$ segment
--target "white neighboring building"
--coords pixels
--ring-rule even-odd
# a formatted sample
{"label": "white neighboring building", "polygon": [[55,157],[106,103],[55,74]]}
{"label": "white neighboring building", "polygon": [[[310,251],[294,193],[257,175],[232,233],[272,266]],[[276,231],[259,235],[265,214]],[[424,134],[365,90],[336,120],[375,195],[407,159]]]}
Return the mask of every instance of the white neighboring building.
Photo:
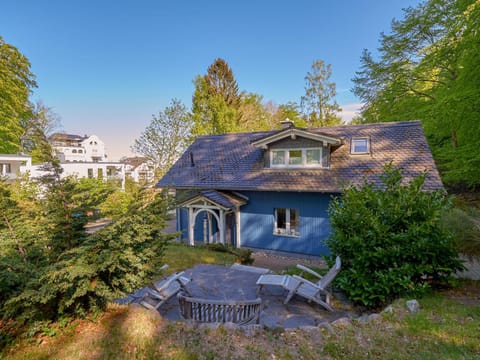
{"label": "white neighboring building", "polygon": [[[60,161],[63,169],[62,177],[71,176],[75,176],[79,178],[96,178],[106,180],[111,180],[116,179],[121,181],[122,190],[125,184],[125,165],[120,162],[115,162],[107,161],[106,147],[103,141],[96,135],[86,136],[81,136],[73,134],[59,133],[55,133],[49,137],[49,141],[55,150]],[[42,173],[41,166],[35,166],[35,173],[39,175]]]}
{"label": "white neighboring building", "polygon": [[120,161],[125,164],[125,172],[126,176],[131,178],[134,181],[138,183],[152,183],[155,179],[155,163],[147,158],[145,157],[129,157],[123,158]]}
{"label": "white neighboring building", "polygon": [[96,135],[92,135],[82,141],[82,145],[85,150],[86,159],[93,162],[107,162],[107,157],[105,145]]}
{"label": "white neighboring building", "polygon": [[31,156],[25,155],[0,154],[0,177],[10,179],[14,179],[19,175],[24,174],[30,169],[32,165],[32,161]]}
{"label": "white neighboring building", "polygon": [[[116,162],[106,161],[107,157],[105,145],[96,135],[86,136],[82,136],[70,134],[56,133],[49,137],[49,141],[56,152],[63,170],[61,177],[74,176],[81,178],[96,178],[105,180],[118,180],[121,184],[122,189],[124,189],[125,183],[126,169],[128,165],[129,174],[137,182],[147,181],[149,182],[154,180],[154,171],[153,164],[144,161],[133,166],[122,162]],[[42,164],[36,165],[32,165],[32,161],[31,156],[25,155],[18,155],[0,154],[0,176],[13,179],[19,174],[23,174],[28,171],[32,179],[46,174]]]}
{"label": "white neighboring building", "polygon": [[[96,178],[105,180],[118,180],[121,184],[121,188],[124,189],[125,185],[125,168],[124,164],[117,162],[71,162],[69,163],[62,163],[60,164],[63,169],[61,176],[61,178],[69,176],[74,176],[78,178]],[[38,165],[33,165],[30,170],[31,177],[35,178],[45,175],[46,173],[42,168],[42,164]]]}
{"label": "white neighboring building", "polygon": [[107,157],[105,144],[96,135],[86,136],[81,136],[72,134],[60,133],[55,133],[48,138],[50,142],[57,152],[57,155],[62,163],[77,162],[103,162],[107,161]]}

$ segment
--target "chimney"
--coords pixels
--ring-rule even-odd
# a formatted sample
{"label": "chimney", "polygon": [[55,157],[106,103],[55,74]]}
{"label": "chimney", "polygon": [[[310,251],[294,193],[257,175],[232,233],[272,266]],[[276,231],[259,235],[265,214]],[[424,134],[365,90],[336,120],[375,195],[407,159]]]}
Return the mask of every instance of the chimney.
{"label": "chimney", "polygon": [[280,122],[281,126],[282,131],[283,130],[288,129],[294,127],[294,124],[290,119],[286,118],[285,120]]}

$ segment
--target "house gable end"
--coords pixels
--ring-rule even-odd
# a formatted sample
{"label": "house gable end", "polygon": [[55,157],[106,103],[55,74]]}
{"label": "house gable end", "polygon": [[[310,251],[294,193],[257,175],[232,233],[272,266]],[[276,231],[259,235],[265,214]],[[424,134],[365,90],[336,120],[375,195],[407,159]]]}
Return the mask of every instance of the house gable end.
{"label": "house gable end", "polygon": [[252,142],[253,146],[261,147],[266,150],[271,144],[287,138],[294,140],[298,137],[311,140],[322,143],[323,146],[333,145],[337,145],[337,146],[341,144],[341,139],[323,134],[310,132],[311,131],[295,128],[291,128],[284,130],[262,138],[256,140]]}

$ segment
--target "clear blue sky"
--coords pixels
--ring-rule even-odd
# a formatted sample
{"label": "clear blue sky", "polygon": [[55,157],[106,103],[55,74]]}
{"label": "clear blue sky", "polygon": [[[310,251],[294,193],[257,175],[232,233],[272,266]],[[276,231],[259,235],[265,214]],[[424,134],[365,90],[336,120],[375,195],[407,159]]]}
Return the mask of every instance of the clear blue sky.
{"label": "clear blue sky", "polygon": [[182,0],[172,1],[150,0],[0,0],[0,34],[5,41],[17,47],[30,61],[39,86],[34,92],[33,99],[40,99],[60,116],[63,131],[80,134],[96,134],[106,143],[111,160],[129,154],[130,147],[151,120],[152,116],[169,104],[172,98],[178,98],[190,108],[193,89],[192,80],[198,75],[203,75],[215,58],[221,57],[229,63],[241,90],[258,93],[278,104],[299,100],[304,93],[304,78],[314,60],[321,59],[332,65],[332,79],[337,85],[337,100],[347,113],[359,103],[351,92],[352,84],[351,79],[359,68],[362,48],[377,49],[380,32],[389,32],[392,18],[403,18],[402,8],[418,5],[419,0],[264,0],[222,1]]}

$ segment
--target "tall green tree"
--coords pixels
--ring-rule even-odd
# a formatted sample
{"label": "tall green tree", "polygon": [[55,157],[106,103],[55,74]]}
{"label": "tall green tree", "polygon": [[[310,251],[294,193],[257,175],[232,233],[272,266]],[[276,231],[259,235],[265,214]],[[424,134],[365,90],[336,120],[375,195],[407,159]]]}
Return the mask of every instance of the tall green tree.
{"label": "tall green tree", "polygon": [[192,129],[193,123],[191,114],[187,110],[185,106],[178,99],[172,99],[170,106],[168,106],[156,116],[153,117],[150,123],[147,127],[141,134],[139,138],[135,140],[132,149],[134,152],[142,155],[155,162],[160,175],[162,175],[169,169],[185,150],[192,141]]}
{"label": "tall green tree", "polygon": [[275,128],[276,124],[275,123],[274,114],[268,111],[267,107],[262,102],[263,98],[260,94],[242,92],[240,99],[240,103],[238,108],[239,118],[239,131],[250,131],[269,130]]}
{"label": "tall green tree", "polygon": [[329,81],[332,74],[331,64],[325,64],[323,60],[317,60],[312,64],[311,71],[308,72],[305,78],[305,94],[301,99],[301,106],[306,119],[307,125],[311,127],[326,126],[341,125],[341,119],[337,113],[342,110],[335,100],[336,94],[336,83]]}
{"label": "tall green tree", "polygon": [[12,184],[0,179],[0,312],[3,312],[3,304],[11,298],[18,295],[24,290],[27,283],[37,278],[39,266],[46,263],[45,250],[48,244],[46,240],[48,230],[40,224],[42,212],[37,200],[38,187],[27,180],[22,182],[24,186],[20,186],[20,181]]}
{"label": "tall green tree", "polygon": [[477,53],[480,43],[478,27],[480,7],[479,1],[469,0],[428,0],[415,7],[406,9],[402,20],[393,21],[391,33],[381,35],[378,60],[374,58],[369,51],[365,50],[361,58],[361,67],[354,78],[354,92],[365,104],[362,111],[362,122],[392,121],[414,119],[421,119],[444,181],[451,185],[468,185],[472,187],[480,187],[480,156],[475,144],[480,136],[480,128],[477,114],[480,107],[480,87],[478,79],[478,70],[480,66]]}
{"label": "tall green tree", "polygon": [[221,134],[229,132],[235,132],[240,129],[238,108],[240,101],[240,97],[238,93],[238,86],[231,70],[225,60],[221,59],[216,59],[209,67],[205,76],[197,76],[194,82],[195,89],[192,101],[192,108],[194,124],[192,131],[193,135],[217,134]]}
{"label": "tall green tree", "polygon": [[31,116],[28,117],[21,120],[20,124],[23,131],[20,140],[20,150],[25,153],[30,154],[34,163],[50,162],[50,155],[53,150],[48,140],[48,136],[58,127],[60,122],[58,115],[53,112],[53,110],[45,105],[40,100],[34,104],[31,104]]}
{"label": "tall green tree", "polygon": [[279,105],[275,117],[276,123],[280,124],[279,123],[287,119],[291,120],[297,127],[306,127],[306,118],[302,114],[300,110],[300,106],[295,102],[286,102],[288,103]]}
{"label": "tall green tree", "polygon": [[226,61],[218,57],[209,67],[205,76],[208,91],[210,95],[217,95],[224,99],[226,104],[230,107],[236,108],[239,104],[240,98],[238,85],[234,77],[233,72]]}
{"label": "tall green tree", "polygon": [[17,48],[9,44],[0,36],[0,137],[0,153],[17,153],[20,149],[20,140],[23,130],[21,125],[21,121],[31,116],[31,110],[29,101],[29,97],[32,88],[36,87],[35,78],[30,69],[30,63],[26,57],[19,52]]}

